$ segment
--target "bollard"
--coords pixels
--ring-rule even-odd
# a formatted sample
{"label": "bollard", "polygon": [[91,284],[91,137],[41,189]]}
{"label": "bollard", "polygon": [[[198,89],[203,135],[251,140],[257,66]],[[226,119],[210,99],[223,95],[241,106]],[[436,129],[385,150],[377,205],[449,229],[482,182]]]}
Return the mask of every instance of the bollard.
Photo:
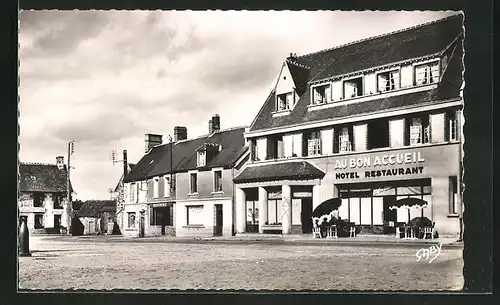
{"label": "bollard", "polygon": [[23,218],[21,225],[19,236],[19,256],[31,256],[31,254],[29,250],[29,232],[25,221]]}

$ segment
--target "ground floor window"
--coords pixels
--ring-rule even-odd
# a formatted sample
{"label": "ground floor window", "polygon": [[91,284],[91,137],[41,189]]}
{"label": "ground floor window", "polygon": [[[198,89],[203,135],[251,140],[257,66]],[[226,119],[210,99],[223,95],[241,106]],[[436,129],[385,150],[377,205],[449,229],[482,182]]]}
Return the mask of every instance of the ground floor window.
{"label": "ground floor window", "polygon": [[449,187],[450,195],[449,214],[458,214],[458,191],[457,184],[458,186],[457,180],[457,176],[451,176],[453,177],[449,177]]}
{"label": "ground floor window", "polygon": [[129,212],[127,213],[128,217],[128,227],[131,228],[135,228],[136,226],[136,217],[135,212]]}
{"label": "ground floor window", "polygon": [[26,225],[28,224],[28,216],[20,216],[19,222],[19,226],[21,226],[23,221],[27,224]]}
{"label": "ground floor window", "polygon": [[277,225],[282,224],[282,201],[281,199],[277,200],[273,200],[269,199],[268,202],[268,224],[271,225]]}
{"label": "ground floor window", "polygon": [[[423,216],[432,220],[432,215],[430,206],[431,202],[431,195],[430,178],[423,181],[419,181],[412,185],[411,182],[400,183],[399,185],[393,183],[390,186],[378,185],[369,186],[361,189],[362,185],[346,187],[341,186],[339,191],[342,202],[338,212],[340,218],[349,220],[357,225],[383,225],[389,222],[407,222],[413,218]],[[410,208],[399,208],[395,210],[389,209],[397,200],[408,197],[412,197],[422,199],[429,203],[426,207],[422,208],[418,206]]]}
{"label": "ground floor window", "polygon": [[150,224],[152,225],[156,225],[173,226],[173,206],[169,206],[165,207],[152,207],[150,210]]}
{"label": "ground floor window", "polygon": [[35,229],[39,229],[44,228],[44,215],[42,214],[35,214],[34,221],[34,227]]}
{"label": "ground floor window", "polygon": [[203,205],[197,205],[193,206],[186,206],[187,221],[187,225],[203,225]]}

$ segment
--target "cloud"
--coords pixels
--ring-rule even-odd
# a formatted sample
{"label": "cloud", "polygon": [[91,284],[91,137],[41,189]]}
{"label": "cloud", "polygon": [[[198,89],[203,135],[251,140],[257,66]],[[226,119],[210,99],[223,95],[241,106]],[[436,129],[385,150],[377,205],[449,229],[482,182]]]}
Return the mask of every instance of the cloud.
{"label": "cloud", "polygon": [[22,11],[20,17],[20,89],[20,157],[21,161],[54,162],[57,155],[66,155],[67,141],[76,140],[74,183],[80,198],[108,198],[107,188],[115,185],[120,176],[120,168],[112,167],[109,156],[112,149],[128,149],[130,162],[137,162],[144,153],[144,133],[171,134],[175,125],[186,126],[190,137],[206,134],[210,117],[215,113],[221,114],[221,128],[250,124],[272,87],[282,62],[289,53],[304,54],[446,16],[444,12],[299,12],[145,11]]}

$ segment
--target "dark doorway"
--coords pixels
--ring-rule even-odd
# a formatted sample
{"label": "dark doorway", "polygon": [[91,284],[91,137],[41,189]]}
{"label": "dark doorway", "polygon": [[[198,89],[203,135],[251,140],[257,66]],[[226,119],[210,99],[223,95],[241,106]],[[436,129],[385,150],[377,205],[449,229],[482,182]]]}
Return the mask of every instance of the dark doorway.
{"label": "dark doorway", "polygon": [[61,215],[54,215],[54,228],[60,228],[61,226]]}
{"label": "dark doorway", "polygon": [[383,199],[383,213],[384,229],[384,233],[387,234],[395,234],[396,230],[395,225],[397,218],[397,211],[396,209],[392,210],[390,208],[396,201],[396,196],[384,196]]}
{"label": "dark doorway", "polygon": [[139,231],[139,237],[144,237],[145,233],[145,224],[144,213],[142,213],[140,214]]}
{"label": "dark doorway", "polygon": [[301,214],[302,232],[305,233],[311,233],[313,225],[312,220],[312,211],[313,213],[312,205],[312,198],[302,198],[301,203]]}
{"label": "dark doorway", "polygon": [[222,236],[223,230],[223,209],[222,204],[216,204],[215,207],[215,222],[214,235],[217,236]]}

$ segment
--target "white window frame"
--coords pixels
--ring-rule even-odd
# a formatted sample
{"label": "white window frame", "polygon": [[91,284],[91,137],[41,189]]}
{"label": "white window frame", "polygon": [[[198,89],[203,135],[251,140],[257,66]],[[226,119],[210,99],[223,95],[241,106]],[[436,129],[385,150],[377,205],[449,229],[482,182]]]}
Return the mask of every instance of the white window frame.
{"label": "white window frame", "polygon": [[[213,184],[213,193],[222,193],[223,191],[223,168],[214,168],[213,170],[212,168]],[[216,184],[216,173],[217,173],[220,172],[220,189],[217,189]]]}
{"label": "white window frame", "polygon": [[[332,101],[333,91],[333,87],[331,82],[329,83],[316,85],[311,87],[311,105],[319,105],[326,104]],[[322,95],[318,92],[319,89],[323,89],[324,93],[320,101],[316,98],[318,95]],[[327,92],[328,87],[330,91],[329,95]]]}
{"label": "white window frame", "polygon": [[138,184],[134,182],[130,184],[130,188],[129,189],[130,193],[129,198],[130,196],[130,202],[134,203],[137,202],[138,196],[137,197],[138,190],[137,192],[138,186]]}
{"label": "white window frame", "polygon": [[[426,85],[435,84],[439,82],[441,78],[441,74],[440,67],[441,66],[440,59],[432,59],[432,60],[416,63],[413,64],[414,84],[416,86],[421,86]],[[425,82],[423,81],[419,83],[419,79],[417,73],[417,69],[420,67],[425,67],[427,71],[427,75],[425,79]],[[437,80],[435,81],[432,80],[432,66],[433,66],[436,65],[436,70],[438,74],[437,76]]]}
{"label": "white window frame", "polygon": [[[127,227],[130,228],[135,228],[136,226],[137,219],[136,214],[135,212],[127,212]],[[134,220],[131,224],[131,216],[133,216],[133,220]]]}
{"label": "white window frame", "polygon": [[318,135],[318,137],[310,139],[308,139],[308,156],[317,156],[321,155],[322,151],[321,150],[321,132],[319,131],[312,131]]}
{"label": "white window frame", "polygon": [[[190,171],[188,172],[189,176],[189,195],[197,195],[198,193],[198,171]],[[192,175],[196,175],[196,189],[194,193],[193,191],[192,178],[191,180]]]}
{"label": "white window frame", "polygon": [[197,165],[198,167],[202,167],[206,166],[206,159],[207,155],[205,150],[201,150],[197,152]]}
{"label": "white window frame", "polygon": [[[352,139],[350,138],[349,129],[351,127],[344,127],[340,128],[341,132],[338,136],[339,138],[338,143],[339,147],[338,149],[339,153],[347,152],[351,152],[352,150]],[[344,133],[344,130],[347,130],[347,133]]]}
{"label": "white window frame", "polygon": [[165,175],[164,178],[164,197],[170,197],[171,195],[171,182],[170,175]]}
{"label": "white window frame", "polygon": [[[363,96],[366,95],[364,91],[365,79],[364,75],[357,75],[359,76],[355,76],[347,78],[342,79],[341,83],[342,85],[342,98],[345,99],[349,99],[358,98]],[[356,87],[355,94],[355,96],[346,96],[345,87],[345,83],[360,78],[361,80],[361,86],[362,94],[360,95],[357,94],[360,88]]]}
{"label": "white window frame", "polygon": [[[401,89],[401,68],[396,68],[392,69],[389,69],[377,72],[376,75],[376,88],[378,92],[388,92],[397,90]],[[379,85],[379,76],[382,74],[388,74],[388,81],[390,84],[391,74],[392,76],[394,72],[398,74],[398,78],[397,82],[394,82],[394,88],[391,88],[387,89],[387,84],[385,85],[385,89],[383,90],[379,90],[380,86]]]}
{"label": "white window frame", "polygon": [[[281,93],[276,95],[276,112],[289,111],[292,109],[295,103],[295,96],[294,91],[290,91],[292,92]],[[290,95],[291,97],[291,101],[287,100]],[[284,97],[284,100],[282,100],[282,97]]]}
{"label": "white window frame", "polygon": [[[421,117],[413,117],[409,119],[411,120],[409,127],[410,139],[409,137],[410,142],[410,146],[414,146],[418,145],[427,144],[431,142],[431,124],[429,121],[426,127],[424,127],[424,122]],[[413,119],[420,119],[421,121],[420,125],[413,125]]]}
{"label": "white window frame", "polygon": [[157,177],[154,177],[153,180],[153,198],[158,198],[159,196],[159,179],[161,178]]}
{"label": "white window frame", "polygon": [[[190,223],[190,218],[189,214],[190,209],[197,208],[201,208],[201,214],[203,214],[204,210],[204,205],[187,205],[186,208],[186,224],[189,226],[203,226],[203,221],[199,221],[202,223]],[[201,215],[201,218],[203,218],[203,215]]]}

